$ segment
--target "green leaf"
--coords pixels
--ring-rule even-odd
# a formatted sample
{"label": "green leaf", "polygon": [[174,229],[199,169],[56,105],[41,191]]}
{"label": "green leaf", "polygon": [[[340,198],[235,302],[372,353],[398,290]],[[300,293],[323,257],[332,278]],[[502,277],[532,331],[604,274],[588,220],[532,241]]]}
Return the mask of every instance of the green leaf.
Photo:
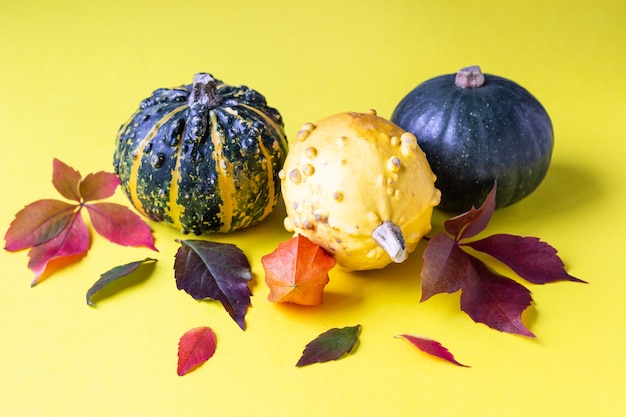
{"label": "green leaf", "polygon": [[296,364],[297,368],[315,363],[325,362],[338,359],[350,352],[356,344],[361,327],[361,325],[357,325],[352,327],[336,328],[331,329],[323,333],[306,345],[302,356]]}
{"label": "green leaf", "polygon": [[141,267],[145,265],[154,263],[158,260],[151,258],[145,258],[144,260],[132,262],[124,265],[117,266],[102,274],[100,279],[94,283],[94,284],[87,292],[86,298],[87,304],[92,306],[95,304],[92,300],[93,295],[112,282],[131,275]]}

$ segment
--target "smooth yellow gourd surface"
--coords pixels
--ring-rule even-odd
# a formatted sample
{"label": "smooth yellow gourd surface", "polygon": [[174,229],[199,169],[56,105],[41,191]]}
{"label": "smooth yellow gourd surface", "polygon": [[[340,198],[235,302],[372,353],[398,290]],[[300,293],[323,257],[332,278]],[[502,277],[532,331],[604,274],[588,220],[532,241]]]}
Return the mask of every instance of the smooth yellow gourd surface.
{"label": "smooth yellow gourd surface", "polygon": [[382,268],[392,262],[402,262],[431,228],[432,209],[440,202],[441,193],[434,187],[435,177],[414,135],[405,131],[391,122],[378,116],[373,109],[365,113],[349,112],[336,114],[318,122],[305,124],[292,143],[280,176],[287,214],[284,224],[286,229],[305,236],[335,256],[339,265],[348,270],[365,270]]}

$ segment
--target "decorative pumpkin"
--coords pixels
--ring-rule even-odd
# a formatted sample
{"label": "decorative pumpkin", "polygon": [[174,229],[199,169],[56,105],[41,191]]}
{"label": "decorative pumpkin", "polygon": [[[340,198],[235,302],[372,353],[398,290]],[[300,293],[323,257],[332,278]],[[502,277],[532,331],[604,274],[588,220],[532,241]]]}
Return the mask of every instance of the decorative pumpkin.
{"label": "decorative pumpkin", "polygon": [[264,97],[256,91],[245,86],[235,87],[227,85],[205,73],[195,75],[193,84],[170,89],[158,89],[148,98],[142,101],[139,108],[119,130],[114,158],[114,167],[130,200],[137,210],[151,219],[168,223],[185,233],[230,232],[258,223],[272,211],[280,195],[280,182],[276,176],[284,161],[288,147],[282,118],[277,110],[268,106]]}
{"label": "decorative pumpkin", "polygon": [[497,181],[496,207],[501,208],[514,203],[529,195],[544,179],[550,163],[554,142],[552,123],[545,109],[534,96],[515,82],[496,76],[482,73],[478,66],[461,69],[458,73],[435,77],[419,85],[400,102],[392,114],[391,120],[416,136],[420,146],[424,151],[437,178],[437,186],[442,193],[441,209],[456,212],[462,212],[480,204]]}
{"label": "decorative pumpkin", "polygon": [[314,124],[308,123],[303,126],[291,147],[280,175],[287,214],[284,228],[306,237],[332,254],[345,270],[365,270],[382,268],[392,262],[403,262],[425,234],[431,230],[431,215],[440,198],[440,192],[434,187],[435,177],[413,134],[406,132],[389,121],[377,116],[374,110],[364,113],[347,112],[328,117]]}

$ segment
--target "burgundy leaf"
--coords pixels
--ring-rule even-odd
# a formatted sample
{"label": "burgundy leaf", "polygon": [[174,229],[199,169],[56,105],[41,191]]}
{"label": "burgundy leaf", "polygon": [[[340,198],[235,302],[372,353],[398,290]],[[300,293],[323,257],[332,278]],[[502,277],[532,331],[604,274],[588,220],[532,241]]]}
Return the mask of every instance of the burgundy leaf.
{"label": "burgundy leaf", "polygon": [[566,280],[578,282],[585,282],[568,274],[562,261],[557,255],[557,250],[548,244],[535,237],[524,237],[506,234],[495,234],[483,239],[463,244],[494,257],[509,267],[521,277],[532,283],[543,284],[560,280]]}
{"label": "burgundy leaf", "polygon": [[68,224],[75,214],[78,206],[61,201],[52,199],[46,199],[33,202],[17,213],[4,238],[6,242],[5,249],[9,251],[16,251],[39,245],[47,242],[59,235]]}
{"label": "burgundy leaf", "polygon": [[102,274],[99,280],[95,282],[93,286],[88,290],[86,296],[87,304],[93,306],[94,304],[92,300],[93,295],[112,282],[131,275],[141,267],[147,264],[152,264],[158,260],[150,258],[145,258],[144,260],[128,263],[123,265],[117,266]]}
{"label": "burgundy leaf", "polygon": [[185,291],[195,299],[199,300],[210,299],[220,301],[229,314],[241,328],[245,329],[245,315],[250,302],[251,292],[247,284],[252,280],[251,268],[245,255],[236,245],[200,240],[181,240],[181,246],[177,252],[174,265],[177,288]]}
{"label": "burgundy leaf", "polygon": [[92,225],[97,233],[114,243],[124,246],[131,246],[135,247],[140,246],[147,247],[153,250],[157,251],[154,242],[154,238],[150,228],[141,218],[126,207],[115,203],[98,202],[85,205],[90,217]]}
{"label": "burgundy leaf", "polygon": [[357,325],[352,327],[336,328],[331,329],[321,334],[309,343],[306,346],[301,357],[295,366],[299,367],[309,365],[314,363],[325,362],[338,359],[351,351],[356,343],[361,326]]}
{"label": "burgundy leaf", "polygon": [[532,302],[530,291],[520,284],[510,279],[493,272],[481,261],[471,256],[473,268],[463,285],[461,296],[461,310],[467,313],[475,322],[479,322],[499,331],[518,334],[525,336],[535,337],[524,325],[521,318],[521,314]]}
{"label": "burgundy leaf", "polygon": [[208,360],[214,355],[216,348],[216,338],[212,329],[208,327],[198,327],[188,331],[180,338],[178,346],[178,361],[177,372],[179,376],[183,376]]}
{"label": "burgundy leaf", "polygon": [[49,262],[55,259],[65,257],[84,254],[88,252],[90,242],[88,229],[79,213],[75,213],[70,221],[69,225],[64,229],[62,233],[46,243],[33,247],[29,252],[29,260],[28,267],[35,273],[35,278],[32,283],[32,286],[36,285],[40,276],[42,275]]}
{"label": "burgundy leaf", "polygon": [[434,295],[442,292],[453,293],[459,290],[472,268],[469,256],[459,247],[457,242],[447,235],[443,233],[439,233],[432,237],[428,242],[423,255],[424,260],[421,273],[422,285],[421,283],[422,290],[421,303]]}
{"label": "burgundy leaf", "polygon": [[79,184],[79,191],[83,201],[85,202],[104,199],[112,196],[120,183],[120,179],[115,174],[102,171],[88,174]]}
{"label": "burgundy leaf", "polygon": [[445,230],[454,237],[456,241],[471,237],[476,235],[485,229],[489,222],[495,210],[496,192],[497,185],[494,182],[494,186],[485,199],[481,206],[477,209],[473,207],[468,211],[464,213],[449,219],[444,222]]}
{"label": "burgundy leaf", "polygon": [[53,177],[52,181],[54,186],[60,194],[66,198],[78,202],[82,201],[79,191],[79,186],[82,176],[78,171],[70,167],[61,161],[55,158],[53,161]]}
{"label": "burgundy leaf", "polygon": [[435,356],[462,367],[469,367],[458,362],[450,352],[438,342],[431,339],[413,335],[403,334],[394,337],[404,339],[420,350],[433,356]]}

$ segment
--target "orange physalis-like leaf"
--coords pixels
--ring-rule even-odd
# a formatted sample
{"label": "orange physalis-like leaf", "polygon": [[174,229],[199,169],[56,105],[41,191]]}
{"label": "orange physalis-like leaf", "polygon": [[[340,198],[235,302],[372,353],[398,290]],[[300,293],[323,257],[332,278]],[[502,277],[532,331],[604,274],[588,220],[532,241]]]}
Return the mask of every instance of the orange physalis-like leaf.
{"label": "orange physalis-like leaf", "polygon": [[198,327],[188,331],[180,338],[178,348],[178,363],[177,372],[180,377],[196,368],[212,357],[216,349],[216,338],[213,330],[209,327]]}
{"label": "orange physalis-like leaf", "polygon": [[270,254],[263,256],[261,260],[266,274],[265,280],[270,290],[268,299],[273,302],[289,302],[304,305],[319,305],[322,301],[322,295],[324,287],[329,281],[328,271],[335,266],[336,260],[318,245],[301,235],[297,236],[285,242],[280,243],[276,249]]}

